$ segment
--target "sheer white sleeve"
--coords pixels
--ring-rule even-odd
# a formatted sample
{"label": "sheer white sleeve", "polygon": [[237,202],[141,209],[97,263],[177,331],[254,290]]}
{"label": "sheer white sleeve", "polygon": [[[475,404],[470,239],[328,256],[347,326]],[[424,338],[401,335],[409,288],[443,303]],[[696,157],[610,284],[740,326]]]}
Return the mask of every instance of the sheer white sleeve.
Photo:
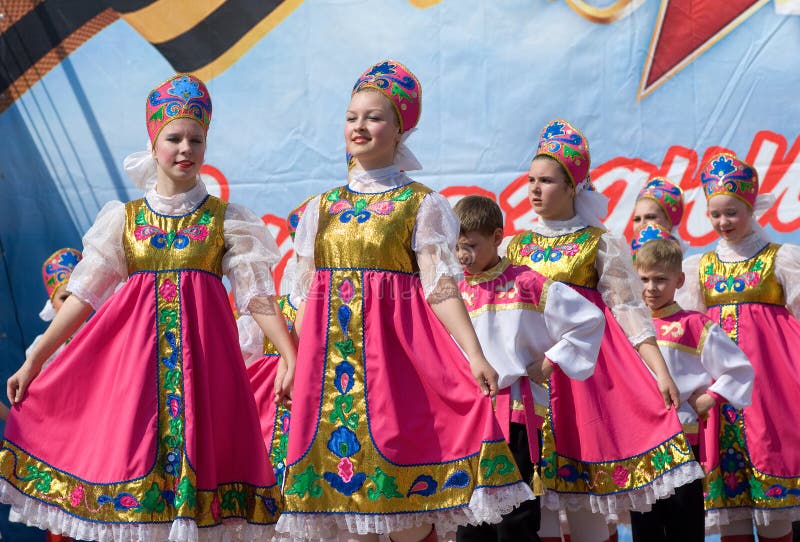
{"label": "sheer white sleeve", "polygon": [[629,245],[619,236],[609,233],[604,233],[599,242],[597,259],[595,264],[599,274],[598,289],[604,301],[609,307],[631,343],[636,346],[648,338],[656,335],[650,312],[642,300],[641,280],[633,267]]}
{"label": "sheer white sleeve", "polygon": [[75,266],[66,289],[80,300],[91,305],[96,311],[114,291],[116,286],[128,278],[127,261],[124,251],[123,236],[125,224],[125,205],[119,201],[113,201],[106,204],[100,211],[94,223],[83,237],[82,260]]}
{"label": "sheer white sleeve", "polygon": [[719,326],[715,324],[710,324],[707,330],[706,338],[701,351],[701,363],[706,370],[716,381],[707,389],[722,396],[736,408],[740,409],[751,404],[754,374],[753,368],[747,357]]}
{"label": "sheer white sleeve", "polygon": [[264,346],[264,337],[263,332],[253,317],[249,315],[239,316],[236,322],[239,336],[239,342],[245,364],[248,366],[263,356]]}
{"label": "sheer white sleeve", "polygon": [[314,259],[315,245],[319,222],[320,195],[313,197],[307,204],[305,211],[301,217],[295,234],[294,247],[296,262],[294,268],[294,281],[290,291],[291,297],[298,303],[305,300],[309,291],[312,277],[316,267]]}
{"label": "sheer white sleeve", "polygon": [[272,275],[272,267],[280,260],[280,253],[276,243],[263,221],[254,213],[245,207],[234,204],[229,204],[225,213],[224,230],[225,253],[222,260],[222,271],[229,279],[237,309],[241,315],[249,314],[249,305],[253,299],[276,295],[274,281]]}
{"label": "sheer white sleeve", "polygon": [[571,378],[585,381],[594,371],[605,326],[605,319],[602,310],[569,286],[556,282],[549,281],[544,312],[544,319],[548,334],[555,344],[545,352],[546,357],[558,365]]}
{"label": "sheer white sleeve", "polygon": [[785,294],[787,308],[795,318],[800,319],[800,247],[792,244],[783,244],[777,252],[775,267],[775,273],[776,277],[782,286]]}
{"label": "sheer white sleeve", "polygon": [[676,292],[675,300],[683,309],[696,311],[705,313],[706,309],[702,287],[699,276],[699,267],[702,254],[696,254],[685,259],[682,266],[685,277],[684,285]]}
{"label": "sheer white sleeve", "polygon": [[425,296],[428,297],[435,288],[440,278],[444,276],[450,277],[457,281],[461,280],[463,276],[463,270],[455,254],[455,248],[460,230],[460,224],[458,219],[447,200],[442,195],[432,191],[422,201],[418,210],[416,222],[412,240],[412,250],[415,251],[420,269],[420,276]]}

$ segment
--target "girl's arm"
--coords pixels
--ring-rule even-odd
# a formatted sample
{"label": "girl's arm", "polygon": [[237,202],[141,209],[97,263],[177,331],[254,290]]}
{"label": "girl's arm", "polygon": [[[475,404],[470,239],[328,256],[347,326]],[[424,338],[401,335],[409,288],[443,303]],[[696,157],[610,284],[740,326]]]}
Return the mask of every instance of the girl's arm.
{"label": "girl's arm", "polygon": [[700,282],[699,270],[700,260],[703,254],[696,254],[685,259],[682,266],[683,271],[685,275],[685,281],[683,286],[675,293],[675,300],[683,309],[696,311],[705,313],[706,309],[702,286]]}
{"label": "girl's arm", "polygon": [[275,383],[276,395],[283,401],[287,401],[292,386],[296,349],[287,329],[282,315],[275,301],[275,287],[272,275],[272,267],[280,260],[280,252],[274,239],[260,218],[247,208],[234,204],[229,204],[226,210],[224,222],[225,252],[222,261],[222,271],[229,278],[237,310],[242,315],[250,314],[281,355],[285,369]]}
{"label": "girl's arm", "polygon": [[471,371],[477,382],[483,394],[494,397],[497,391],[497,374],[486,359],[483,352],[456,283],[452,277],[442,277],[433,291],[428,297],[427,300],[433,311],[464,352],[469,360]]}
{"label": "girl's arm", "polygon": [[655,374],[658,388],[664,400],[665,406],[668,410],[672,404],[677,409],[680,404],[680,394],[670,374],[665,361],[658,347],[655,337],[649,337],[637,345],[637,349],[639,354],[651,371]]}
{"label": "girl's arm", "polygon": [[249,307],[250,314],[281,355],[281,359],[275,381],[275,402],[290,405],[290,397],[293,383],[296,361],[296,344],[286,325],[285,320],[277,304],[274,295],[264,298],[254,298]]}
{"label": "girl's arm", "polygon": [[656,342],[656,335],[650,311],[642,300],[641,282],[633,266],[629,247],[621,237],[606,232],[601,238],[598,248],[596,267],[599,274],[598,289],[604,301],[609,307],[631,343],[636,349],[644,362],[656,376],[658,388],[664,400],[665,405],[668,409],[672,403],[677,409],[680,403],[679,393]]}
{"label": "girl's arm", "polygon": [[7,380],[7,396],[12,406],[22,401],[31,382],[38,374],[46,360],[50,358],[57,349],[78,330],[92,312],[92,306],[81,301],[76,295],[68,297],[43,335],[41,339],[32,349],[31,353],[17,372]]}
{"label": "girl's arm", "polygon": [[784,290],[787,308],[796,319],[800,319],[800,246],[789,244],[783,244],[778,251],[776,256],[775,273],[776,277]]}

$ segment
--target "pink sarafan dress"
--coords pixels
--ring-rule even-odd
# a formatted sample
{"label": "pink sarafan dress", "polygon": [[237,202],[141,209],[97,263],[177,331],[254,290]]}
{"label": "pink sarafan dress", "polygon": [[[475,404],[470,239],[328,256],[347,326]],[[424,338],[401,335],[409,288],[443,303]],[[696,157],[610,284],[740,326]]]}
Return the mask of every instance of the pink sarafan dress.
{"label": "pink sarafan dress", "polygon": [[[655,500],[672,494],[675,488],[703,477],[702,470],[693,455],[674,409],[667,410],[653,377],[632,345],[656,335],[648,311],[630,285],[639,281],[633,270],[628,249],[624,241],[600,228],[587,226],[577,217],[566,221],[539,220],[533,230],[516,235],[508,243],[507,256],[515,264],[528,266],[553,280],[569,284],[602,310],[607,320],[594,373],[583,382],[567,378],[558,370],[550,378],[550,404],[543,428],[542,480],[546,490],[542,503],[550,509],[587,509],[612,519],[625,510],[648,510]],[[624,331],[617,317],[622,317],[628,327]],[[608,280],[613,276],[619,278],[615,283]]]}
{"label": "pink sarafan dress", "polygon": [[[282,486],[285,470],[285,463],[291,414],[289,408],[275,403],[274,386],[281,355],[272,342],[264,336],[252,317],[242,316],[236,321],[249,378],[258,409],[262,435],[267,449],[271,465],[275,473],[278,485]],[[290,294],[279,296],[277,301],[289,329],[293,329],[297,308],[290,302]]]}
{"label": "pink sarafan dress", "polygon": [[[306,298],[298,355],[284,489],[286,505],[277,530],[302,539],[336,538],[338,532],[387,533],[433,522],[440,535],[454,531],[458,524],[496,522],[520,502],[533,498],[531,490],[522,480],[492,412],[491,400],[481,395],[463,355],[429,305],[423,289],[413,240],[421,205],[433,204],[431,217],[455,218],[445,199],[396,170],[381,182],[367,183],[374,193],[356,192],[351,185],[336,188],[311,201],[301,221],[295,245],[299,255],[306,257],[304,227],[312,228],[314,271]],[[457,227],[444,245],[453,259]],[[299,281],[305,266],[298,264]]]}
{"label": "pink sarafan dress", "polygon": [[739,519],[752,518],[759,526],[782,520],[797,521],[800,516],[800,410],[791,407],[800,389],[800,371],[797,360],[800,352],[800,322],[796,319],[800,311],[800,250],[797,246],[773,244],[754,233],[737,243],[721,240],[715,251],[688,259],[684,267],[688,286],[681,301],[695,309],[706,309],[706,314],[726,332],[747,356],[754,370],[752,403],[740,410],[725,402],[711,413],[704,434],[708,475],[705,499],[707,526],[722,525]]}
{"label": "pink sarafan dress", "polygon": [[[257,252],[258,226],[244,225],[251,212],[208,195],[201,183],[189,193],[172,197],[183,201],[185,211],[174,216],[155,211],[149,201],[161,198],[151,190],[144,200],[108,204],[84,240],[84,265],[97,265],[96,269],[76,267],[72,280],[108,274],[99,292],[70,281],[69,291],[81,298],[102,298],[102,290],[113,291],[116,264],[127,266],[127,282],[103,304],[45,371],[32,382],[25,399],[12,409],[0,455],[0,496],[12,506],[12,519],[82,540],[117,541],[208,541],[265,539],[271,536],[280,510],[281,499],[260,433],[257,413],[238,343],[236,326],[221,278],[226,268],[234,284],[249,251]],[[105,244],[97,238],[118,239],[116,244]],[[116,251],[122,248],[122,261],[114,263]],[[250,241],[247,247],[239,246],[242,236]],[[269,294],[270,283],[260,294]]]}

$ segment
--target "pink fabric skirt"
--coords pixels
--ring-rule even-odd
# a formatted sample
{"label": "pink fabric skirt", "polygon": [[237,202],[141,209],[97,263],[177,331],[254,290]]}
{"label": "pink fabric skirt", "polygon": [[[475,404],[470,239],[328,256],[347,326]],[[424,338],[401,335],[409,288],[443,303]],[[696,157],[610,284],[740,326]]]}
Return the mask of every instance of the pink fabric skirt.
{"label": "pink fabric skirt", "polygon": [[748,357],[754,369],[752,404],[739,412],[727,403],[714,411],[702,431],[705,465],[708,472],[706,504],[716,522],[723,524],[738,518],[753,516],[761,524],[777,520],[800,520],[800,411],[793,407],[800,390],[800,324],[784,307],[752,303],[736,305],[736,317],[721,318],[721,307],[709,307],[707,314],[727,332],[736,332],[738,345]]}
{"label": "pink fabric skirt", "polygon": [[417,275],[371,270],[344,270],[317,270],[311,285],[303,319],[295,382],[285,484],[286,508],[277,529],[302,536],[331,535],[338,529],[366,532],[388,532],[426,523],[436,523],[441,533],[459,524],[489,520],[533,496],[528,487],[522,482],[492,410],[491,400],[481,394],[466,359],[427,303]]}
{"label": "pink fabric skirt", "polygon": [[288,435],[290,424],[290,411],[282,405],[277,405],[274,400],[274,384],[280,356],[276,355],[266,355],[247,366],[247,371],[258,410],[262,436],[279,486],[282,485],[285,468],[286,453],[288,444]]}
{"label": "pink fabric skirt", "polygon": [[626,509],[647,510],[656,499],[673,493],[675,488],[703,476],[702,472],[691,451],[674,408],[666,408],[653,376],[596,290],[575,288],[605,312],[606,326],[594,374],[584,381],[572,380],[557,368],[550,380],[550,403],[549,416],[545,421],[542,460],[542,479],[548,492],[543,502],[550,508],[587,508],[612,517]]}
{"label": "pink fabric skirt", "polygon": [[160,536],[162,527],[180,515],[201,527],[212,527],[230,520],[245,520],[251,523],[275,523],[279,498],[259,427],[257,411],[239,348],[237,331],[220,278],[200,271],[181,271],[168,275],[178,287],[176,294],[162,289],[178,309],[168,312],[158,289],[158,274],[143,272],[132,275],[124,286],[105,303],[44,372],[33,381],[23,402],[12,408],[0,457],[0,474],[4,479],[4,500],[25,504],[18,493],[8,496],[11,489],[50,508],[26,511],[22,519],[36,524],[47,513],[62,524],[44,527],[57,532],[71,525],[60,513],[75,519],[71,536],[99,536],[93,530],[73,530],[96,524],[153,525],[153,531],[138,529],[139,536]]}

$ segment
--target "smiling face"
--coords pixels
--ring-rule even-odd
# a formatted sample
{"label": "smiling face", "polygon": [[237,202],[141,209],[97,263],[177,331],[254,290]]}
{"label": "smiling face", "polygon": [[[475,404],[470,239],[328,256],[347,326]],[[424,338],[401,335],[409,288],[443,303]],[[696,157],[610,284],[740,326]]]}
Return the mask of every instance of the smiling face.
{"label": "smiling face", "polygon": [[170,182],[182,188],[191,188],[194,184],[204,160],[204,155],[206,147],[204,130],[199,123],[194,120],[186,118],[179,118],[166,125],[159,133],[152,152],[158,166],[157,170],[159,183]]}
{"label": "smiling face", "polygon": [[542,218],[554,220],[566,220],[572,218],[575,214],[574,207],[575,189],[569,181],[561,165],[556,160],[540,156],[532,161],[529,173],[528,196],[532,209]]}
{"label": "smiling face", "polygon": [[720,237],[730,242],[738,242],[753,232],[751,220],[754,211],[743,201],[733,196],[725,195],[712,196],[708,201],[708,213],[713,228]]}
{"label": "smiling face", "polygon": [[655,223],[659,225],[667,231],[671,231],[672,227],[662,207],[656,202],[649,198],[640,198],[635,204],[633,216],[633,232],[635,237],[639,233],[646,223]]}
{"label": "smiling face", "polygon": [[372,90],[365,90],[355,93],[352,97],[346,113],[344,134],[347,151],[355,158],[364,169],[377,169],[390,166],[394,160],[395,150],[400,139],[399,125],[396,114],[390,102],[380,92]]}

